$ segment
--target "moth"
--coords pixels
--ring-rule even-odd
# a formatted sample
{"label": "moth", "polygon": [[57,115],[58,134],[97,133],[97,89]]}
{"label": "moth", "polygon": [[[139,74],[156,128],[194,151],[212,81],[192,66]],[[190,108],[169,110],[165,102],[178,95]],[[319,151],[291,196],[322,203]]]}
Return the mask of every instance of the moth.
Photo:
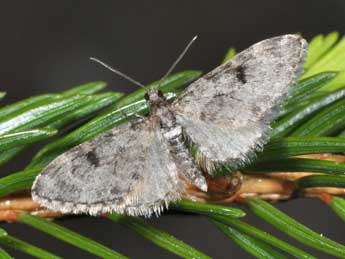
{"label": "moth", "polygon": [[[204,174],[214,175],[216,168],[221,165],[228,165],[231,170],[235,170],[249,163],[255,155],[269,139],[271,123],[275,118],[284,99],[288,96],[293,84],[303,69],[303,64],[307,51],[307,43],[302,37],[294,35],[285,35],[267,39],[253,45],[188,86],[172,103],[168,103],[161,92],[156,88],[151,89],[144,95],[150,109],[149,117],[135,119],[110,130],[69,150],[52,161],[35,179],[32,189],[32,199],[50,210],[77,214],[84,213],[94,215],[102,213],[115,212],[135,216],[139,215],[148,216],[160,213],[171,202],[177,201],[186,190],[187,184],[191,184],[205,192],[208,188]],[[190,147],[197,150],[193,157]]]}

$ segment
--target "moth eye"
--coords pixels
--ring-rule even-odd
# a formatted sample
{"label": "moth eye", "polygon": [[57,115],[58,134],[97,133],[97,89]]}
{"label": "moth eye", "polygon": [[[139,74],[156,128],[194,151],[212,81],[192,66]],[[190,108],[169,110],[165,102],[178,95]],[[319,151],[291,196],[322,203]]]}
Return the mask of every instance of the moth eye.
{"label": "moth eye", "polygon": [[145,100],[149,101],[150,97],[149,99],[149,94],[147,93],[146,92],[144,96]]}
{"label": "moth eye", "polygon": [[158,91],[158,96],[162,98],[164,97],[163,93],[160,91]]}

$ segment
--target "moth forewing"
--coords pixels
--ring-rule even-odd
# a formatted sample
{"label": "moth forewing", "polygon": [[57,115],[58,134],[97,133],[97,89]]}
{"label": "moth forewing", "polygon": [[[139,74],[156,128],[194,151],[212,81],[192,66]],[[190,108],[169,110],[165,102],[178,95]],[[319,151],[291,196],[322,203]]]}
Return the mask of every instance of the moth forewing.
{"label": "moth forewing", "polygon": [[185,137],[198,151],[196,156],[198,164],[208,173],[213,174],[218,164],[226,164],[234,170],[249,163],[255,155],[255,151],[260,151],[269,138],[270,124],[278,114],[280,105],[287,96],[293,84],[301,72],[307,51],[307,42],[298,35],[285,35],[268,39],[256,44],[236,55],[231,60],[215,69],[189,86],[174,102],[173,106],[176,111],[177,122],[184,128]]}
{"label": "moth forewing", "polygon": [[[184,187],[178,178],[176,167],[168,148],[168,144],[157,127],[149,120],[127,123],[104,133],[89,141],[83,143],[73,148],[52,161],[48,166],[36,179],[32,188],[32,198],[45,207],[55,211],[78,214],[82,213],[94,215],[102,213],[113,212],[123,213],[131,215],[141,215],[148,216],[154,213],[160,214],[165,203],[179,199]],[[91,153],[93,158],[89,159]]]}

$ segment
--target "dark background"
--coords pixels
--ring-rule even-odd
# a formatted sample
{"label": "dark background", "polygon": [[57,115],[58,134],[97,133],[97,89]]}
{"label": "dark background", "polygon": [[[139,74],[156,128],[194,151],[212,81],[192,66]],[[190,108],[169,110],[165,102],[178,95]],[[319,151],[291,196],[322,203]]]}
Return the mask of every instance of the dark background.
{"label": "dark background", "polygon": [[[3,103],[8,103],[40,93],[60,91],[79,84],[95,80],[104,80],[109,82],[109,90],[133,91],[136,87],[88,60],[91,55],[106,61],[145,84],[161,77],[188,41],[196,34],[200,37],[177,69],[201,69],[206,72],[218,65],[228,47],[235,46],[239,51],[253,43],[271,36],[289,33],[300,32],[308,39],[319,33],[326,33],[336,30],[344,34],[345,26],[345,2],[341,0],[318,1],[314,0],[264,1],[244,0],[198,1],[2,1],[0,8],[0,89],[8,93]],[[246,253],[224,236],[204,218],[195,216],[169,213],[151,222],[157,226],[216,259],[235,258],[252,258]],[[59,224],[64,225],[96,240],[132,258],[158,258],[165,259],[177,257],[153,245],[129,230],[103,219],[80,217],[59,220]],[[340,242],[345,243],[345,226],[325,205],[313,200],[296,200],[276,206],[313,229]],[[9,233],[67,258],[96,258],[91,255],[23,225],[11,224],[1,224]],[[2,175],[23,167],[32,153],[27,153],[1,171]],[[248,221],[271,232],[276,233],[271,227],[249,214]],[[16,258],[28,258],[28,256],[12,250],[7,250]],[[320,258],[334,258],[317,252],[311,251]],[[278,236],[290,241],[292,240],[277,232]]]}

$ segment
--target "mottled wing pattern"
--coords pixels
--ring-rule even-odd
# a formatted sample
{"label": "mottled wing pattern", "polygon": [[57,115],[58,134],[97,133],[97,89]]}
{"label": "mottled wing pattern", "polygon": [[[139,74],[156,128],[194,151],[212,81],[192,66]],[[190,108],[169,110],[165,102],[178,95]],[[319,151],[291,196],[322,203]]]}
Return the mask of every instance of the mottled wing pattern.
{"label": "mottled wing pattern", "polygon": [[287,96],[291,86],[301,71],[307,47],[306,41],[297,35],[285,35],[265,40],[254,45],[235,56],[227,63],[220,66],[192,84],[173,102],[173,107],[176,111],[177,121],[183,127],[185,136],[198,149],[197,158],[198,163],[211,174],[217,164],[227,164],[234,170],[250,161],[255,151],[259,150],[268,139],[270,124],[274,118],[283,99]]}
{"label": "mottled wing pattern", "polygon": [[151,119],[141,122],[124,124],[98,136],[92,140],[77,146],[55,159],[35,180],[32,191],[33,199],[49,209],[66,213],[85,213],[93,215],[101,213],[112,212],[125,213],[131,215],[141,215],[148,216],[154,213],[159,214],[166,203],[179,199],[179,194],[184,187],[178,176],[175,163],[169,152],[169,148],[160,131],[159,125],[155,125]]}

